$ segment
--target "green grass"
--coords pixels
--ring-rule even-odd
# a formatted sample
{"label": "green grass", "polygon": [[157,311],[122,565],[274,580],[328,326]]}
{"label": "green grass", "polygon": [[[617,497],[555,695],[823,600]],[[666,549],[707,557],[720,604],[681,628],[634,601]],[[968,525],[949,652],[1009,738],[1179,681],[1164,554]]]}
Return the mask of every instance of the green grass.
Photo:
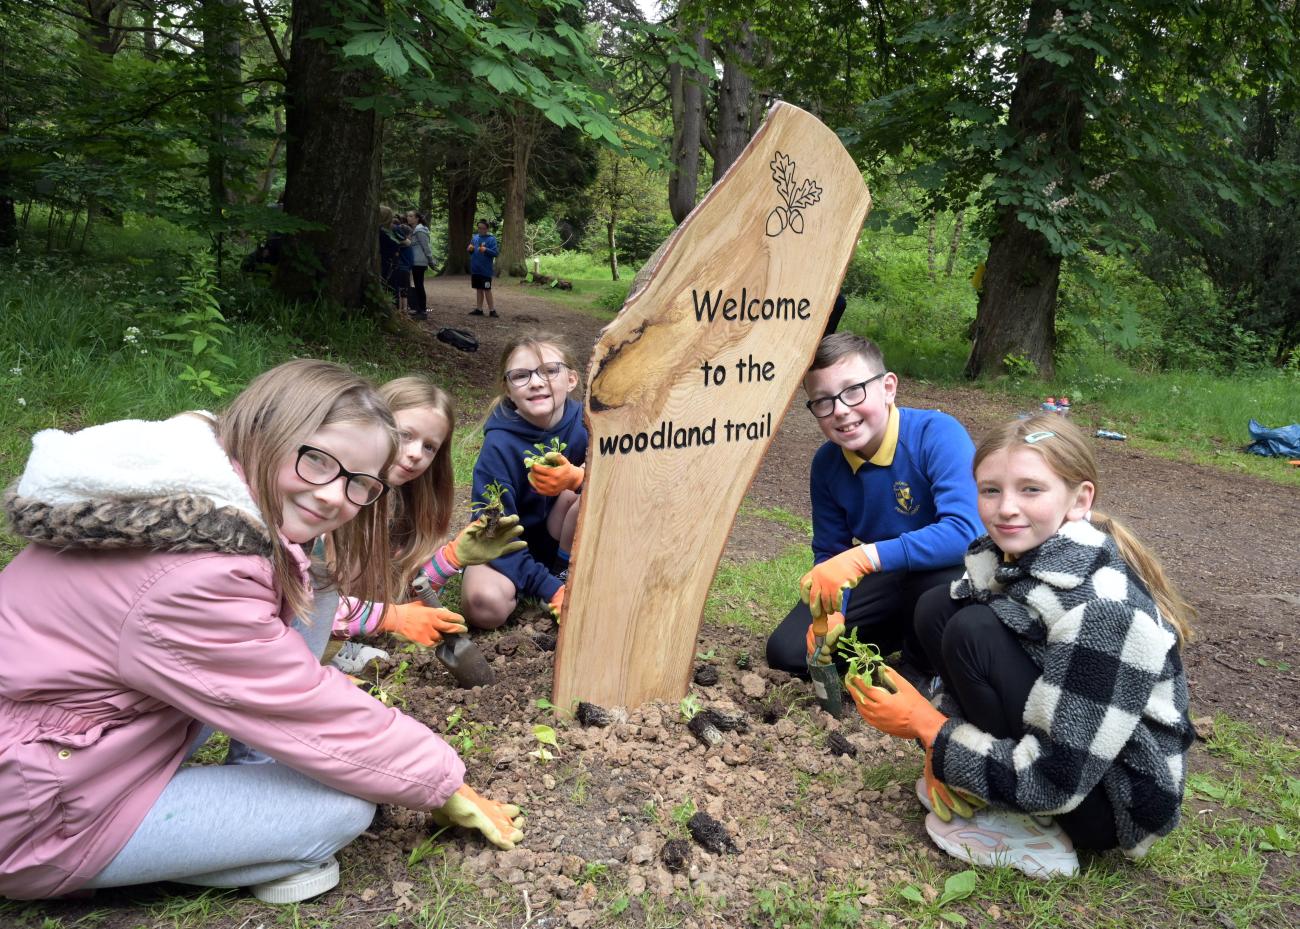
{"label": "green grass", "polygon": [[719,567],[706,601],[705,614],[709,622],[724,625],[734,625],[764,636],[771,632],[792,606],[800,578],[811,568],[811,553],[807,545],[792,545],[774,559],[736,564],[723,562]]}

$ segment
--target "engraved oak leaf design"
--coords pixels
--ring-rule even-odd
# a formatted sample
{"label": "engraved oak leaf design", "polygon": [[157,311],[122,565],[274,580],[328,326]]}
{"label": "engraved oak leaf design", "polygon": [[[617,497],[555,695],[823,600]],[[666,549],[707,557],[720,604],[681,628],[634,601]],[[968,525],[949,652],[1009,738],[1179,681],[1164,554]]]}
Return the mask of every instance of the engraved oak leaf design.
{"label": "engraved oak leaf design", "polygon": [[822,189],[814,179],[807,178],[796,184],[795,177],[796,164],[789,156],[777,151],[770,165],[777,191],[783,201],[783,205],[775,207],[768,216],[766,226],[766,236],[773,237],[780,235],[787,227],[797,234],[802,234],[804,227],[803,211],[820,201]]}

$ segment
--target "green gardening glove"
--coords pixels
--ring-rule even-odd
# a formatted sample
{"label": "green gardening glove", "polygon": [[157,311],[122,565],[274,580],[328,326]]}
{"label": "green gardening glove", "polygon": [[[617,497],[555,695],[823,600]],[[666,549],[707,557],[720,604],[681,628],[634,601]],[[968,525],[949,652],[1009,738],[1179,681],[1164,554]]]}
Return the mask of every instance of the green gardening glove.
{"label": "green gardening glove", "polygon": [[523,840],[522,823],[517,806],[495,802],[483,797],[467,785],[462,785],[442,807],[432,812],[433,819],[442,827],[456,826],[479,831],[492,845],[507,851]]}
{"label": "green gardening glove", "polygon": [[520,538],[524,531],[518,515],[511,514],[499,518],[494,532],[490,535],[485,531],[486,517],[480,517],[471,523],[451,542],[444,546],[443,553],[454,568],[458,570],[470,565],[486,564],[505,555],[527,548],[527,543]]}

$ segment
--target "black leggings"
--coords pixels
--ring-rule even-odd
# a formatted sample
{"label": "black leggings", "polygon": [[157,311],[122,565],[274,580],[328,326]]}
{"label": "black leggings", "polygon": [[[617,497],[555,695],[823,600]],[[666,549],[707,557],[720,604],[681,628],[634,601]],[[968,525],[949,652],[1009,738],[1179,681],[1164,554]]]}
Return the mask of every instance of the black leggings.
{"label": "black leggings", "polygon": [[424,279],[427,266],[414,265],[412,269],[413,283],[409,291],[408,302],[411,313],[415,315],[424,315],[427,311],[427,297],[424,285]]}
{"label": "black leggings", "polygon": [[[964,719],[995,738],[1021,738],[1025,733],[1023,711],[1031,689],[1042,674],[1013,634],[987,605],[951,599],[947,586],[926,591],[916,604],[915,629],[920,645],[943,680],[945,690],[959,705]],[[1099,783],[1074,810],[1055,818],[1079,849],[1103,850],[1118,846],[1112,805]]]}
{"label": "black leggings", "polygon": [[[936,585],[947,585],[961,576],[962,568],[958,566],[930,571],[910,572],[895,571],[870,574],[862,578],[850,594],[845,633],[858,629],[860,641],[875,644],[884,656],[901,648],[904,659],[920,671],[933,671],[915,640],[912,622],[919,596]],[[800,601],[788,614],[768,639],[766,649],[769,667],[807,678],[806,632],[811,623],[811,615],[807,605]],[[842,673],[846,670],[847,660],[837,654],[836,661]]]}

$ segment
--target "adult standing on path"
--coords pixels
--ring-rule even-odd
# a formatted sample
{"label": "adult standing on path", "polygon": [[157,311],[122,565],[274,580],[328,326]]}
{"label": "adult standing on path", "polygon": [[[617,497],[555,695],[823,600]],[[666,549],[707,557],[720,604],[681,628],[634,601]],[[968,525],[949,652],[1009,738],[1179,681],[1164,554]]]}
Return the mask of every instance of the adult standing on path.
{"label": "adult standing on path", "polygon": [[411,239],[413,248],[412,261],[412,285],[409,298],[410,312],[415,319],[427,319],[427,298],[424,282],[425,272],[433,263],[430,235],[425,216],[417,211],[411,209],[407,214],[407,222],[412,228]]}
{"label": "adult standing on path", "polygon": [[492,289],[494,273],[494,259],[500,253],[497,239],[489,231],[488,220],[480,219],[477,223],[477,232],[472,238],[467,249],[471,256],[470,263],[471,285],[476,291],[476,307],[469,315],[482,317],[485,298],[490,317],[497,317],[499,313],[495,310]]}

